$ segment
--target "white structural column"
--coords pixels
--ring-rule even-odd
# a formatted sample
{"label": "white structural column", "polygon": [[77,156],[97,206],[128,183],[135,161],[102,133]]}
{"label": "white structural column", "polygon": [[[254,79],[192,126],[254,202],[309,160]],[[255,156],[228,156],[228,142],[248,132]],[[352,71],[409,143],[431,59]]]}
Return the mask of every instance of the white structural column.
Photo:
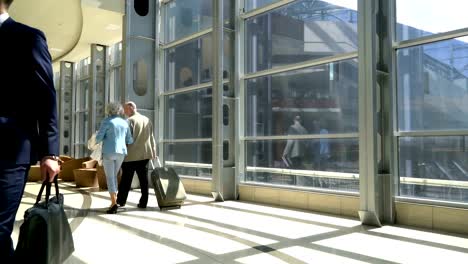
{"label": "white structural column", "polygon": [[223,87],[223,4],[221,0],[212,0],[213,10],[213,51],[212,55],[213,63],[212,112],[212,194],[216,201],[223,201],[225,198],[223,194],[223,128],[222,123]]}
{"label": "white structural column", "polygon": [[60,75],[58,92],[59,104],[58,104],[60,140],[60,151],[59,153],[63,155],[72,156],[73,150],[72,151],[73,143],[73,128],[74,106],[74,99],[73,95],[74,89],[74,80],[75,74],[74,67],[74,63],[64,61],[60,63]]}
{"label": "white structural column", "polygon": [[212,109],[212,193],[215,200],[218,201],[230,200],[236,198],[234,169],[229,161],[234,152],[232,126],[234,124],[233,115],[234,107],[233,100],[224,96],[224,82],[223,77],[224,62],[223,58],[225,42],[224,33],[224,0],[212,0],[213,10],[213,51],[212,55],[213,63]]}
{"label": "white structural column", "polygon": [[376,68],[377,58],[376,49],[377,45],[376,28],[376,19],[377,1],[365,0],[359,0],[358,10],[359,14],[358,28],[359,36],[359,46],[358,50],[359,64],[359,162],[360,184],[360,208],[359,215],[362,223],[368,225],[380,226],[382,222],[382,209],[383,193],[381,180],[378,174],[378,144],[377,123],[378,125],[377,104],[377,72]]}
{"label": "white structural column", "polygon": [[96,44],[91,44],[90,80],[89,107],[88,132],[88,136],[90,136],[99,129],[101,122],[105,117],[105,105],[107,101],[106,82],[107,82],[108,78],[106,69],[108,64],[107,61],[107,55],[108,47]]}
{"label": "white structural column", "polygon": [[130,100],[135,102],[139,110],[138,111],[152,120],[154,124],[158,124],[158,119],[155,114],[156,106],[156,84],[156,49],[157,13],[159,1],[149,0],[137,0],[135,1],[126,1],[126,5],[124,21],[123,48],[123,82],[124,84],[121,97],[122,101],[126,101]]}

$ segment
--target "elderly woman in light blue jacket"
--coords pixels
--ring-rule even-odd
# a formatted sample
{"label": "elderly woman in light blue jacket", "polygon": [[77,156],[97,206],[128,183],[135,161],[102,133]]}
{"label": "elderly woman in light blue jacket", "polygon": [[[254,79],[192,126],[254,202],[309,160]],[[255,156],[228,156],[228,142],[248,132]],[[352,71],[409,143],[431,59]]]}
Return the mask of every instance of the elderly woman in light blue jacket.
{"label": "elderly woman in light blue jacket", "polygon": [[127,144],[133,144],[133,138],[129,126],[126,120],[121,117],[123,113],[123,109],[120,103],[114,102],[108,104],[107,109],[108,117],[102,121],[101,126],[96,136],[96,142],[98,143],[102,142],[102,154],[104,170],[106,175],[108,189],[111,199],[111,205],[106,213],[113,214],[117,213],[118,206],[116,202],[117,196],[117,175],[124,159],[127,154]]}

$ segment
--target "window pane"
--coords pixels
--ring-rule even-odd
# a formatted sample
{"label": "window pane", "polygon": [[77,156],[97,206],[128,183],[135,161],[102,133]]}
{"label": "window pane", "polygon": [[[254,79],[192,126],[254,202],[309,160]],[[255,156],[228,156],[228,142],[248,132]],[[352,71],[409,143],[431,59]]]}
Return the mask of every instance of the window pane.
{"label": "window pane", "polygon": [[[291,140],[257,141],[247,142],[247,170],[245,181],[261,182],[270,184],[289,185],[320,188],[349,191],[359,191],[359,180],[357,177],[353,178],[358,172],[358,139],[312,139],[310,140]],[[325,173],[328,172],[341,172],[344,174],[334,175]],[[296,170],[307,176],[299,176],[293,172]]]}
{"label": "window pane", "polygon": [[[400,189],[400,195],[404,196],[454,201],[461,202],[468,202],[468,188],[457,187],[457,182],[463,182],[468,183],[468,136],[448,136],[446,137],[405,137],[399,139],[399,174],[401,178]],[[416,184],[414,182],[419,179],[426,179],[424,183]],[[430,179],[436,180],[431,182]]]}
{"label": "window pane", "polygon": [[79,110],[83,110],[88,109],[88,105],[89,91],[88,86],[89,88],[89,79],[85,79],[87,80],[80,81],[80,85],[79,90],[80,91],[78,100],[79,102]]}
{"label": "window pane", "polygon": [[90,59],[89,57],[80,61],[78,67],[78,76],[79,78],[83,78],[89,76]]}
{"label": "window pane", "polygon": [[[212,27],[213,19],[212,0],[174,0],[166,5],[165,34],[165,42],[168,43],[188,36]],[[225,22],[224,26],[228,28],[233,28],[234,24],[233,19],[234,15],[234,1],[230,0],[224,0],[224,17]]]}
{"label": "window pane", "polygon": [[277,67],[283,65],[305,61],[344,53],[357,51],[358,42],[357,27],[357,0],[335,0],[331,1],[301,0],[273,11],[247,20],[246,25],[246,46],[247,72],[254,72]]}
{"label": "window pane", "polygon": [[235,1],[231,0],[224,0],[223,3],[224,7],[223,5],[224,11],[223,9],[224,15],[224,27],[231,29],[234,29],[234,24],[235,24],[234,20],[235,16]]}
{"label": "window pane", "polygon": [[[212,142],[197,142],[195,143],[168,143],[164,144],[165,166],[174,167],[180,176],[188,176],[211,177],[212,151]],[[185,163],[187,164],[180,164]]]}
{"label": "window pane", "polygon": [[165,138],[170,139],[210,138],[212,134],[212,101],[211,88],[192,92],[179,94],[166,97],[166,112]]}
{"label": "window pane", "polygon": [[[275,75],[253,79],[247,81],[246,103],[247,107],[246,120],[247,136],[265,136],[295,134],[307,134],[352,133],[358,132],[358,62],[354,59]],[[296,127],[301,129],[293,129]]]}
{"label": "window pane", "polygon": [[166,4],[165,35],[166,42],[170,42],[212,27],[212,0],[176,0]]}
{"label": "window pane", "polygon": [[398,97],[399,129],[403,131],[426,130],[468,129],[468,79],[468,43],[463,39],[453,39],[399,50],[397,51]]}
{"label": "window pane", "polygon": [[245,0],[245,9],[248,11],[250,11],[254,9],[260,8],[267,5],[280,1],[281,0]]}
{"label": "window pane", "polygon": [[[212,57],[213,53],[212,38],[210,34],[201,38],[181,45],[170,49],[166,51],[166,91],[170,91],[203,83],[211,82],[213,73],[212,64]],[[232,39],[231,34],[224,34],[225,39],[224,52],[224,77],[227,79],[232,71],[233,56]]]}
{"label": "window pane", "polygon": [[439,33],[441,33],[468,27],[468,19],[466,15],[466,11],[468,7],[468,2],[457,0],[447,0],[443,1],[437,0],[396,0],[397,6],[396,19],[397,23],[396,30],[396,39],[400,41],[412,39]]}

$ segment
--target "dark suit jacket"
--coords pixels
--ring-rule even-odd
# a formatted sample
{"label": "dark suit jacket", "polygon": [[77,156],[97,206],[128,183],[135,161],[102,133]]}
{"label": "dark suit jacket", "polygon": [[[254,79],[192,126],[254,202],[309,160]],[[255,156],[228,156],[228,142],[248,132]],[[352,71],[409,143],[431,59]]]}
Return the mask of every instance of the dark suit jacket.
{"label": "dark suit jacket", "polygon": [[16,22],[10,18],[0,26],[0,162],[10,162],[18,164],[34,163],[43,157],[49,155],[58,155],[59,145],[59,138],[57,125],[56,92],[54,86],[51,59],[44,34],[38,30]]}

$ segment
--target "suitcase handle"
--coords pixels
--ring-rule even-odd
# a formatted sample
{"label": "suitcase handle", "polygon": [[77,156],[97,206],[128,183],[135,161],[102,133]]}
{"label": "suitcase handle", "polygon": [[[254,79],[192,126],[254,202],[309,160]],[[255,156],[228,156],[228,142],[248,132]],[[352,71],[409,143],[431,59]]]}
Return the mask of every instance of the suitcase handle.
{"label": "suitcase handle", "polygon": [[[37,204],[41,201],[42,195],[44,188],[46,188],[46,192],[45,203],[47,206],[49,201],[50,196],[51,188],[52,183],[47,180],[43,182],[40,190],[37,196],[35,205],[36,204]],[[59,193],[58,180],[56,176],[54,179],[55,190],[57,199],[58,200],[59,198]]]}

